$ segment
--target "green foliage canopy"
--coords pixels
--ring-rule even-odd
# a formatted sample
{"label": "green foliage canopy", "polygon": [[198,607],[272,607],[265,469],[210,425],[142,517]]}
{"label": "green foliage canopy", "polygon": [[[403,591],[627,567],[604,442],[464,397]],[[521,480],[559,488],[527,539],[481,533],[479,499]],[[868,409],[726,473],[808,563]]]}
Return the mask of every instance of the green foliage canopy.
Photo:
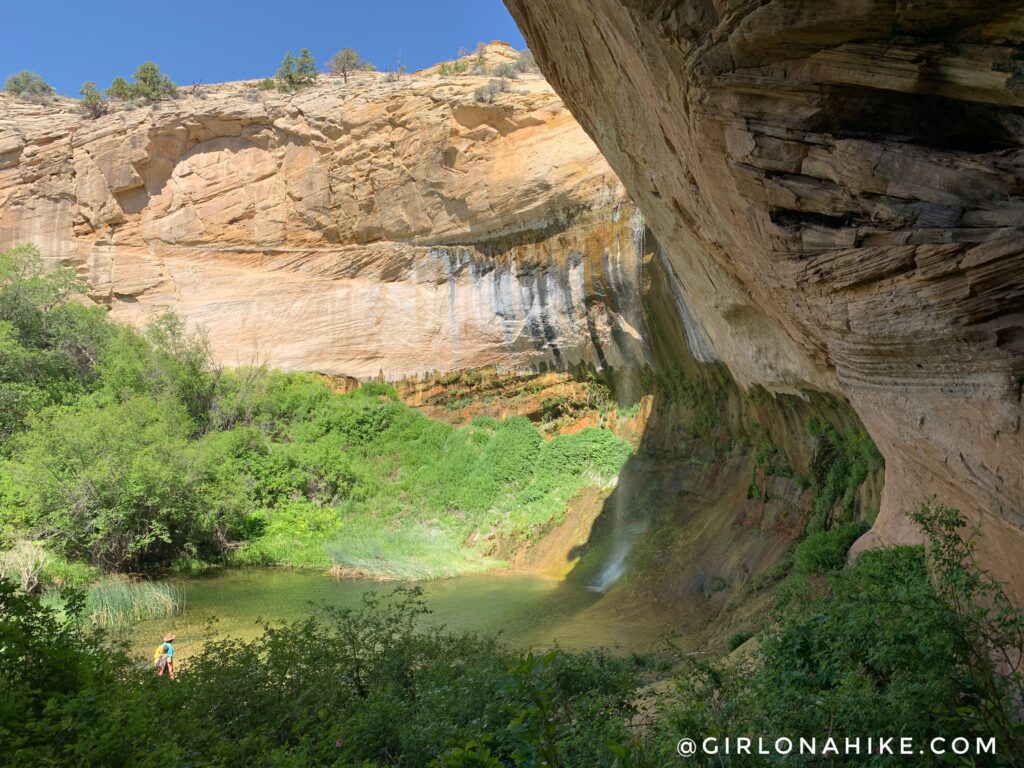
{"label": "green foliage canopy", "polygon": [[298,57],[294,57],[291,51],[287,52],[277,72],[276,77],[278,88],[283,91],[295,91],[313,84],[317,76],[315,60],[308,48],[302,48]]}
{"label": "green foliage canopy", "polygon": [[39,74],[28,70],[24,70],[8,77],[4,86],[5,92],[20,98],[35,101],[47,101],[54,95],[55,91]]}
{"label": "green foliage canopy", "polygon": [[372,65],[365,61],[360,54],[351,48],[345,48],[333,55],[328,61],[328,68],[332,74],[340,75],[344,78],[344,82],[348,83],[348,73],[359,70],[371,69]]}
{"label": "green foliage canopy", "polygon": [[392,387],[370,382],[349,395],[336,395],[322,377],[259,370],[222,371],[212,365],[206,336],[189,330],[173,313],[157,317],[141,332],[106,320],[102,311],[69,300],[80,288],[69,270],[46,272],[36,249],[20,248],[0,255],[0,455],[0,531],[7,547],[20,540],[44,540],[54,553],[111,571],[166,565],[176,560],[353,568],[378,574],[426,578],[482,569],[495,564],[483,540],[535,537],[560,520],[572,496],[583,487],[612,481],[631,449],[609,432],[593,429],[545,442],[527,419],[483,420],[459,429],[428,419],[401,403]]}
{"label": "green foliage canopy", "polygon": [[133,82],[129,83],[124,77],[115,78],[106,93],[110,98],[121,100],[141,99],[152,102],[173,98],[177,95],[177,86],[168,76],[161,72],[158,66],[152,62],[145,62],[137,68],[133,76]]}

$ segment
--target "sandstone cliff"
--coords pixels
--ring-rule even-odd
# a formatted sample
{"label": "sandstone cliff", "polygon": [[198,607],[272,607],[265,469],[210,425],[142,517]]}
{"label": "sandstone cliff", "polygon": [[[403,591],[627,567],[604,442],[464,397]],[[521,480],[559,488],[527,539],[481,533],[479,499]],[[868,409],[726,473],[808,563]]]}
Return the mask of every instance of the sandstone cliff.
{"label": "sandstone cliff", "polygon": [[687,0],[506,0],[546,75],[602,151],[644,212],[717,356],[742,384],[760,383],[777,393],[819,389],[848,396],[884,455],[887,469],[881,512],[869,539],[885,543],[915,540],[903,514],[933,495],[982,523],[981,549],[987,566],[1024,593],[1024,439],[1021,435],[1024,325],[1024,9],[1017,0],[949,0],[912,4],[880,0]]}
{"label": "sandstone cliff", "polygon": [[[487,365],[527,368],[615,365],[642,354],[635,211],[603,157],[540,75],[522,75],[490,103],[476,101],[473,92],[492,76],[439,77],[435,68],[395,80],[382,73],[356,73],[349,84],[331,76],[294,95],[258,90],[254,81],[184,89],[179,99],[148,106],[119,105],[99,120],[86,119],[69,100],[47,108],[0,95],[0,249],[33,242],[52,260],[77,266],[91,286],[90,298],[109,306],[114,317],[138,324],[167,308],[208,329],[215,356],[227,365],[257,363],[360,377],[405,375]],[[487,67],[513,60],[517,53],[502,43],[486,47]]]}

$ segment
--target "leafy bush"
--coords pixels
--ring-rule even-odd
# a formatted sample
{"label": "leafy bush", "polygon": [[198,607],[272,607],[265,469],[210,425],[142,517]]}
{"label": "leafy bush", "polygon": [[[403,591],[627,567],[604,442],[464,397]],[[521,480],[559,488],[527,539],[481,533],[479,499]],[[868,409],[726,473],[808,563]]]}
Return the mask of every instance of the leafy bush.
{"label": "leafy bush", "polygon": [[70,560],[51,553],[48,557],[42,572],[42,579],[48,590],[66,590],[83,591],[91,584],[100,578],[101,572],[96,568],[85,563]]}
{"label": "leafy bush", "polygon": [[181,755],[201,756],[204,765],[305,766],[480,765],[466,762],[467,755],[487,755],[493,765],[542,765],[583,768],[612,763],[614,753],[630,740],[627,728],[640,682],[635,664],[599,653],[571,654],[554,651],[540,655],[513,653],[490,640],[423,627],[421,619],[426,611],[419,591],[399,590],[389,596],[370,595],[360,609],[322,610],[308,619],[271,629],[252,641],[213,640],[191,658],[174,686],[136,667],[122,654],[105,647],[99,635],[76,624],[73,604],[65,617],[0,582],[0,638],[0,680],[6,692],[0,704],[0,747],[15,765],[175,765]]}
{"label": "leafy bush", "polygon": [[438,77],[446,77],[465,74],[469,69],[470,65],[468,61],[464,60],[454,60],[456,61],[444,62],[439,65],[438,72]]}
{"label": "leafy bush", "polygon": [[180,319],[171,312],[154,318],[141,334],[131,329],[113,326],[107,344],[100,354],[96,366],[101,378],[98,402],[116,402],[138,396],[148,396],[156,400],[170,399],[184,408],[190,420],[190,432],[207,426],[217,393],[217,374],[210,364],[208,339],[202,332],[189,333]]}
{"label": "leafy bush", "polygon": [[350,72],[361,70],[368,70],[375,69],[373,65],[363,59],[356,51],[351,48],[345,48],[332,56],[328,61],[328,68],[331,73],[335,75],[341,75],[346,83],[348,83],[348,77]]}
{"label": "leafy bush", "polygon": [[152,62],[144,62],[136,71],[133,76],[133,91],[135,96],[150,101],[157,101],[174,97],[177,93],[177,87],[167,76],[161,73],[157,65]]}
{"label": "leafy bush", "polygon": [[17,437],[9,470],[26,504],[19,514],[25,528],[46,539],[63,555],[88,561],[107,570],[141,566],[151,560],[164,558],[190,539],[202,507],[195,495],[195,482],[187,440],[189,417],[180,407],[140,397],[98,408],[88,406],[47,408],[32,420],[29,431]]}
{"label": "leafy bush", "polygon": [[22,99],[43,103],[48,103],[56,92],[38,73],[27,70],[22,71],[8,77],[3,88],[8,93]]}
{"label": "leafy bush", "polygon": [[483,103],[492,103],[497,95],[508,90],[508,81],[502,78],[500,79],[492,79],[486,85],[481,86],[474,90],[474,100]]}
{"label": "leafy bush", "polygon": [[297,567],[326,568],[333,564],[325,548],[325,543],[330,540],[343,523],[335,508],[317,506],[305,501],[291,501],[273,509],[254,513],[249,525],[257,525],[259,534],[242,544],[232,556],[231,562],[240,565],[287,565]]}
{"label": "leafy bush", "polygon": [[106,94],[109,98],[125,101],[134,98],[135,94],[131,84],[123,77],[118,76],[112,81],[111,86],[107,89]]}
{"label": "leafy bush", "polygon": [[99,375],[94,364],[109,337],[112,326],[107,323],[102,308],[88,309],[68,299],[80,290],[70,269],[45,272],[38,250],[30,246],[22,246],[0,254],[0,456],[7,450],[6,439],[23,428],[26,415],[50,404],[68,403],[98,386]]}
{"label": "leafy bush", "polygon": [[85,82],[80,91],[81,99],[79,103],[82,110],[89,117],[95,119],[105,114],[107,110],[107,106],[102,96],[97,89],[95,83],[91,82]]}
{"label": "leafy bush", "polygon": [[145,62],[136,69],[131,84],[122,77],[115,78],[105,94],[109,97],[121,101],[137,99],[153,102],[174,98],[177,94],[177,87],[170,78],[160,71],[158,66],[152,62]]}
{"label": "leafy bush", "polygon": [[505,79],[515,79],[519,77],[520,72],[514,64],[510,63],[501,63],[494,68],[493,73],[495,77]]}
{"label": "leafy bush", "polygon": [[834,522],[848,521],[854,512],[856,492],[870,472],[884,466],[884,460],[868,434],[848,428],[842,435],[831,423],[818,419],[809,419],[808,430],[819,442],[812,464],[812,484],[814,488],[813,514],[807,528],[812,531],[828,528]]}
{"label": "leafy bush", "polygon": [[0,579],[0,664],[0,681],[5,695],[0,698],[0,748],[10,766],[56,765],[62,762],[54,753],[66,731],[58,726],[63,713],[71,714],[74,697],[100,694],[107,703],[113,700],[107,691],[114,691],[119,673],[128,666],[122,654],[109,652],[99,635],[80,631],[81,596],[70,596],[65,612],[46,606],[38,597],[20,591],[7,581]]}
{"label": "leafy bush", "polygon": [[429,420],[402,403],[393,387],[373,381],[346,395],[335,394],[323,377],[261,370],[219,371],[211,365],[208,342],[173,315],[158,316],[143,332],[107,322],[102,312],[67,301],[76,289],[72,274],[43,272],[37,251],[23,248],[0,256],[0,440],[0,531],[5,540],[43,539],[54,556],[84,560],[107,571],[196,561],[313,567],[338,566],[392,576],[441,576],[491,567],[498,541],[531,537],[561,519],[572,496],[585,486],[610,483],[630,453],[628,444],[606,431],[592,429],[546,442],[527,419],[478,420],[460,429]]}
{"label": "leafy bush", "polygon": [[400,399],[394,387],[384,383],[371,381],[363,384],[356,391],[359,395],[369,397],[381,397],[396,402]]}
{"label": "leafy bush", "polygon": [[833,530],[811,533],[797,545],[793,555],[796,573],[816,574],[838,569],[842,567],[846,559],[847,552],[855,541],[869,529],[867,523],[848,523]]}
{"label": "leafy bush", "polygon": [[[824,577],[798,577],[809,581],[799,600],[790,601],[753,656],[732,664],[685,661],[674,706],[663,702],[662,741],[680,733],[733,734],[792,734],[807,738],[842,740],[875,733],[895,733],[921,744],[934,736],[995,737],[1001,756],[984,765],[1017,765],[1024,754],[1018,705],[1023,690],[1019,654],[1024,618],[1009,602],[999,586],[974,567],[970,541],[960,537],[964,519],[954,510],[926,506],[916,518],[929,539],[928,556],[920,546],[864,552],[851,567]],[[921,765],[917,755],[903,762],[886,756],[838,755],[830,765]],[[762,758],[733,756],[727,765],[761,766]],[[815,765],[819,757],[807,757],[793,764]]]}
{"label": "leafy bush", "polygon": [[287,52],[276,74],[277,88],[282,91],[295,91],[313,84],[317,76],[315,61],[311,53],[307,48],[303,48],[297,58],[293,56],[291,52]]}

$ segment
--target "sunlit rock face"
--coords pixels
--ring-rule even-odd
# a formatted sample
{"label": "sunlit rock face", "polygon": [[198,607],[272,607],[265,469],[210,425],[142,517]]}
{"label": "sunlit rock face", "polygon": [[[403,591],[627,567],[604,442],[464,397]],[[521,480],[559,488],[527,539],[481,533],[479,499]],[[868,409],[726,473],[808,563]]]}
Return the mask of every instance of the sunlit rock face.
{"label": "sunlit rock face", "polygon": [[600,148],[643,211],[714,350],[742,384],[760,383],[775,391],[824,390],[848,397],[887,459],[885,489],[877,524],[860,546],[917,540],[904,514],[931,497],[964,510],[981,528],[983,562],[1024,596],[1024,443],[1021,432],[1024,355],[1024,8],[1018,1],[966,0],[902,3],[879,0],[687,0],[506,0],[547,77]]}
{"label": "sunlit rock face", "polygon": [[[643,357],[636,234],[641,225],[614,172],[541,76],[523,74],[489,104],[473,97],[491,76],[440,77],[432,69],[392,81],[383,73],[354,73],[349,84],[331,76],[294,95],[258,90],[252,82],[185,88],[178,100],[134,108],[120,107],[96,121],[77,114],[71,102],[43,108],[0,95],[0,248],[34,242],[50,260],[76,265],[91,286],[91,299],[109,306],[115,318],[138,324],[169,308],[208,330],[215,356],[226,365],[257,363],[360,377],[406,375],[488,365],[510,368],[614,366]],[[489,67],[516,59],[516,51],[495,43],[484,52]]]}

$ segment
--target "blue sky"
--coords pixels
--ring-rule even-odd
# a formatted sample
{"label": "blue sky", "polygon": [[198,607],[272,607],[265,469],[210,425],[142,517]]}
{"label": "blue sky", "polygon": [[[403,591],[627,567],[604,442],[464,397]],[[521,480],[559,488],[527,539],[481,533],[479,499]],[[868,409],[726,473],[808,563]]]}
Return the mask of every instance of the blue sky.
{"label": "blue sky", "polygon": [[399,59],[412,71],[455,56],[461,46],[471,50],[478,42],[502,39],[521,49],[526,45],[501,0],[330,0],[299,2],[256,0],[179,0],[170,4],[144,0],[38,0],[12,3],[4,9],[3,42],[0,46],[0,79],[24,68],[38,72],[61,93],[76,96],[83,81],[92,80],[103,90],[117,74],[129,78],[139,64],[152,59],[179,85],[228,81],[273,75],[285,52],[308,46],[320,64],[342,47],[353,47],[381,69],[394,68]]}

